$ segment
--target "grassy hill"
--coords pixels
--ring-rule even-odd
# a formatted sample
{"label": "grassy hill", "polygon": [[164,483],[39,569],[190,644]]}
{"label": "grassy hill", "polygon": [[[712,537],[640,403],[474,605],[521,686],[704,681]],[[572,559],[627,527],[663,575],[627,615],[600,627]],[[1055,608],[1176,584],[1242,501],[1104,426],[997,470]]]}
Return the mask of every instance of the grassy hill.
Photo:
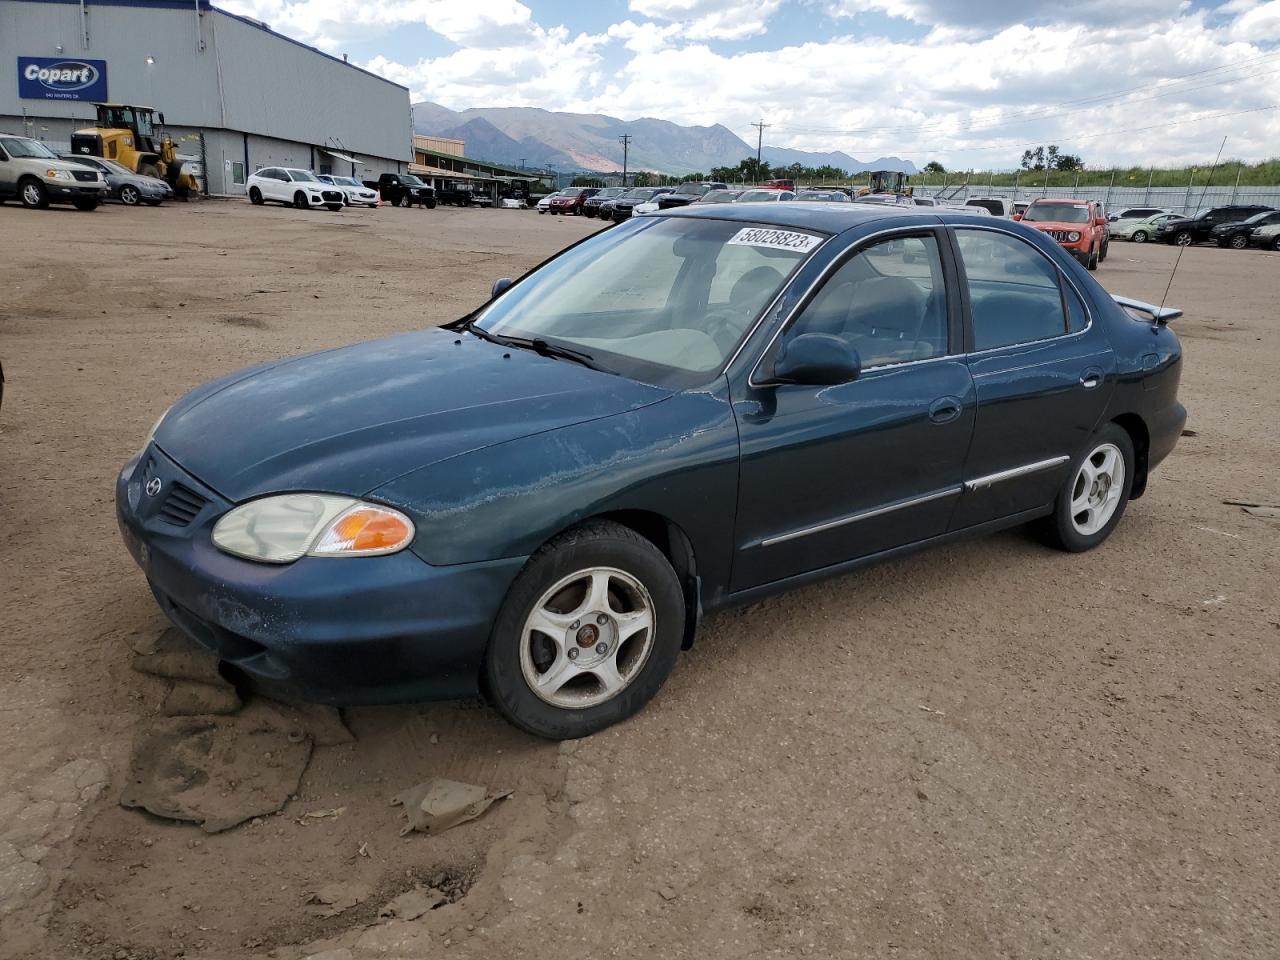
{"label": "grassy hill", "polygon": [[[1078,172],[1048,171],[1048,186],[1067,188],[1077,184],[1082,187],[1105,187],[1112,184],[1117,187],[1183,187],[1193,182],[1195,187],[1214,186],[1232,187],[1238,181],[1240,186],[1280,186],[1280,157],[1251,164],[1233,160],[1221,160],[1210,176],[1212,165],[1160,168],[1143,167],[1088,169]],[[1046,174],[1045,170],[1017,171],[950,171],[945,174],[921,173],[911,178],[912,184],[926,188],[959,185],[967,179],[972,187],[987,185],[1002,187],[1044,185]]]}

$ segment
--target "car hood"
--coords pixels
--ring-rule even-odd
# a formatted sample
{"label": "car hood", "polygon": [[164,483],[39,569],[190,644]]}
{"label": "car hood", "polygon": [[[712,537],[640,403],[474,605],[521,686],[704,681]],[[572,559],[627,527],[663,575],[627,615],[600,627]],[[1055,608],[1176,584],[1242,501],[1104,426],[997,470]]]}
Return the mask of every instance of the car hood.
{"label": "car hood", "polygon": [[313,354],[245,370],[195,390],[175,404],[154,435],[158,446],[202,482],[234,502],[285,489],[361,495],[405,473],[472,450],[641,407],[666,398],[670,391],[516,348],[508,349],[468,334],[432,329]]}
{"label": "car hood", "polygon": [[1197,224],[1200,222],[1192,218],[1174,218],[1166,221],[1159,225],[1163,228],[1168,228],[1183,227]]}
{"label": "car hood", "polygon": [[1211,232],[1226,232],[1242,228],[1247,225],[1245,221],[1233,221],[1219,224],[1213,227]]}

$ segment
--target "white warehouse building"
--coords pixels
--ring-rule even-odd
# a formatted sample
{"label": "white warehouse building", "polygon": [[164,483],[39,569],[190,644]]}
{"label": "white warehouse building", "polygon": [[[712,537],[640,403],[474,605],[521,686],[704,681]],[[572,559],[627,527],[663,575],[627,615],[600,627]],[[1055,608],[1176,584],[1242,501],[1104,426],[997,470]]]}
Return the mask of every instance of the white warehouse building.
{"label": "white warehouse building", "polygon": [[221,10],[206,0],[0,0],[0,70],[17,70],[0,84],[0,132],[32,136],[65,151],[75,130],[96,125],[95,101],[147,106],[164,115],[164,131],[173,137],[180,156],[200,162],[204,184],[210,194],[243,195],[246,175],[264,166],[288,166],[373,180],[382,172],[406,172],[413,157],[409,89],[270,30],[266,24]]}

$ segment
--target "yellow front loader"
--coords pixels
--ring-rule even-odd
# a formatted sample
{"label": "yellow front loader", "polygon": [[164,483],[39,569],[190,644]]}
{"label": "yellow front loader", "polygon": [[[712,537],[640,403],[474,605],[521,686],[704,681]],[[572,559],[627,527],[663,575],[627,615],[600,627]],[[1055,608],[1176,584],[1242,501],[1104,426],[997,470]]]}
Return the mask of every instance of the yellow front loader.
{"label": "yellow front loader", "polygon": [[[177,157],[175,144],[168,134],[157,134],[154,109],[142,106],[104,103],[96,104],[97,126],[76,131],[71,138],[72,153],[112,159],[140,175],[158,177],[169,183],[180,199],[199,192],[199,184],[195,176],[183,170],[184,162]],[[163,114],[159,114],[160,125],[164,122]]]}

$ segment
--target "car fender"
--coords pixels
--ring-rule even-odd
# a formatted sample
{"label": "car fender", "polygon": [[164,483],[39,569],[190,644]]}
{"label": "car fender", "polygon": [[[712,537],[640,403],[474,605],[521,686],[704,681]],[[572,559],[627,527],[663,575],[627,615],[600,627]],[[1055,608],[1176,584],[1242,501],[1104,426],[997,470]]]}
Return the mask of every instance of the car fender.
{"label": "car fender", "polygon": [[527,556],[560,532],[595,516],[632,511],[657,515],[678,526],[690,541],[704,589],[714,600],[728,585],[737,494],[738,434],[723,378],[710,388],[686,391],[642,408],[501,443],[444,460],[391,481],[372,492],[372,497],[409,513],[419,531],[412,548],[426,563],[439,566]]}

